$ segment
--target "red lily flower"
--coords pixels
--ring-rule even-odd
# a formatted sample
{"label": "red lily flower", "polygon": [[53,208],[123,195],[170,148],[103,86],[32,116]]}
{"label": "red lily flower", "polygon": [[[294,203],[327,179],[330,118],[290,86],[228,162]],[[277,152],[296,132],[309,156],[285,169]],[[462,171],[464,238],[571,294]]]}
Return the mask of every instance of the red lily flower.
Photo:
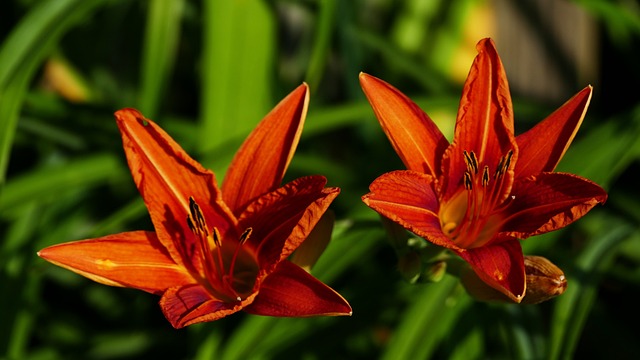
{"label": "red lily flower", "polygon": [[326,180],[323,176],[305,176],[279,187],[299,139],[308,106],[308,88],[305,83],[293,91],[272,110],[247,139],[236,155],[226,175],[221,190],[217,187],[214,174],[189,157],[161,128],[134,109],[123,109],[115,113],[132,175],[149,211],[156,232],[136,231],[52,246],[42,250],[37,254],[50,262],[104,284],[134,288],[161,295],[160,305],[165,316],[175,328],[218,319],[241,310],[258,315],[301,317],[320,315],[351,315],[351,307],[339,294],[291,262],[286,259],[307,237],[339,192],[339,188],[325,188]]}
{"label": "red lily flower", "polygon": [[595,183],[575,175],[553,172],[575,135],[583,119],[591,97],[592,87],[586,87],[538,125],[518,136],[514,136],[512,104],[505,72],[492,39],[483,39],[477,45],[478,53],[465,83],[457,117],[453,142],[449,144],[432,120],[414,103],[395,88],[381,80],[366,74],[360,74],[361,85],[382,127],[407,169],[383,174],[370,185],[370,193],[363,197],[364,202],[379,213],[434,244],[450,249],[466,260],[481,279],[516,302],[520,302],[526,291],[525,268],[522,250],[518,240],[564,227],[583,216],[598,203],[605,203],[607,193]]}

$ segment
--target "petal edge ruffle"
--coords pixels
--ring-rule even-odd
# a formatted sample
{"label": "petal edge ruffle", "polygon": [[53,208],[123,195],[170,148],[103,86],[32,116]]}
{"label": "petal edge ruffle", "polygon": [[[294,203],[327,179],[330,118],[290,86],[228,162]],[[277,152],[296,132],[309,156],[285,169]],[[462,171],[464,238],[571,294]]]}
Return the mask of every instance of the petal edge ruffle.
{"label": "petal edge ruffle", "polygon": [[239,221],[240,226],[251,226],[254,230],[246,245],[252,247],[257,254],[261,268],[268,273],[276,263],[286,258],[303,242],[340,191],[338,188],[325,188],[326,180],[323,176],[308,176],[294,180],[275,190],[260,197],[250,204],[240,216]]}
{"label": "petal edge ruffle", "polygon": [[434,179],[429,175],[409,170],[399,170],[383,174],[370,184],[370,193],[364,195],[362,199],[365,204],[380,214],[399,224],[407,229],[437,245],[454,249],[459,249],[442,231],[438,212],[440,205],[434,189]]}
{"label": "petal edge ruffle", "polygon": [[254,300],[255,294],[242,301],[234,302],[230,303],[221,301],[213,297],[204,287],[199,284],[189,284],[191,285],[178,286],[168,289],[163,295],[159,303],[163,313],[172,326],[177,329],[190,325],[202,322],[214,321],[239,311],[247,304]]}
{"label": "petal edge ruffle", "polygon": [[505,211],[511,214],[501,227],[501,232],[505,232],[512,236],[523,239],[530,236],[541,234],[562,228],[579,219],[599,203],[603,204],[607,198],[607,194],[600,186],[589,180],[573,174],[563,173],[542,173],[537,175],[518,181],[512,193],[513,199]]}

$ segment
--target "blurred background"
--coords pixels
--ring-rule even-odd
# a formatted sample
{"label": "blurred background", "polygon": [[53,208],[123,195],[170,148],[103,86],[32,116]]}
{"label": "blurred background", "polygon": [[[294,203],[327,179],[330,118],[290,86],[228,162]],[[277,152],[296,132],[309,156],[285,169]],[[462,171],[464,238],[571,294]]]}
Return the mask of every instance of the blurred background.
{"label": "blurred background", "polygon": [[[373,359],[498,359],[631,358],[640,352],[635,322],[630,321],[640,295],[640,175],[640,95],[635,86],[640,80],[640,4],[632,0],[457,0],[453,1],[333,0],[251,0],[209,1],[181,0],[3,0],[0,6],[0,359],[140,359],[161,357],[175,359]],[[222,179],[226,166],[248,132],[281,98],[305,80],[312,88],[308,120],[286,179],[321,173],[343,191],[332,206],[337,218],[332,241],[312,272],[351,301],[353,317],[296,319],[267,318],[239,313],[215,322],[174,330],[162,315],[155,296],[138,291],[100,285],[37,258],[36,250],[54,244],[130,230],[153,229],[129,173],[112,112],[133,106],[158,123],[192,155]],[[543,255],[561,267],[568,277],[568,288],[564,295],[540,305],[489,304],[471,300],[454,276],[447,275],[438,283],[408,283],[398,271],[398,259],[375,213],[359,201],[371,181],[384,172],[404,168],[381,129],[357,82],[360,70],[386,80],[411,97],[432,117],[447,136],[451,137],[462,85],[475,54],[475,42],[486,36],[494,37],[510,82],[518,133],[531,127],[588,84],[594,85],[594,97],[579,134],[557,170],[585,176],[608,189],[609,201],[566,229],[523,241],[525,254]]]}

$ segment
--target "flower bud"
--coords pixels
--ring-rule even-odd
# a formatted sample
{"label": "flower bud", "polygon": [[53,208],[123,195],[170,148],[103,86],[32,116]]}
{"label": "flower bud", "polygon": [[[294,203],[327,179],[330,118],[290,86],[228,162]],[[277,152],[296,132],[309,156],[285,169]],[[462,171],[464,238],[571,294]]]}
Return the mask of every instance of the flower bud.
{"label": "flower bud", "polygon": [[[525,304],[537,304],[548,300],[562,294],[566,289],[567,285],[566,278],[562,270],[545,258],[540,256],[525,256],[524,261],[527,285],[525,295],[520,303]],[[460,277],[462,284],[470,295],[476,299],[482,301],[489,301],[512,302],[507,296],[483,282],[470,267],[465,267],[461,272]]]}
{"label": "flower bud", "polygon": [[526,275],[527,289],[524,297],[521,303],[528,304],[535,304],[540,303],[562,294],[566,290],[567,284],[566,278],[561,269],[544,257],[536,256],[525,256],[524,260]]}
{"label": "flower bud", "polygon": [[420,282],[440,282],[446,273],[447,269],[447,262],[443,260],[439,260],[424,264],[422,272],[420,278]]}
{"label": "flower bud", "polygon": [[402,276],[405,280],[412,284],[416,283],[420,277],[421,274],[422,264],[419,254],[413,251],[410,251],[405,254],[398,257],[398,270]]}

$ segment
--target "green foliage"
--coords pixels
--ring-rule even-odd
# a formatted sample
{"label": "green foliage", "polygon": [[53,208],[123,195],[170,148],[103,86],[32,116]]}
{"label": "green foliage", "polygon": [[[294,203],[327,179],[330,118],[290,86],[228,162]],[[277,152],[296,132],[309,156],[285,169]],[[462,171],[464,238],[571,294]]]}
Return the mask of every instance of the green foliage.
{"label": "green foliage", "polygon": [[[640,164],[640,101],[628,86],[640,80],[638,69],[640,27],[638,8],[625,1],[583,0],[574,2],[592,15],[603,30],[600,47],[605,49],[597,64],[594,98],[582,128],[558,169],[590,178],[610,191],[609,202],[567,229],[526,240],[523,245],[526,253],[546,256],[564,269],[570,282],[566,294],[536,307],[480,303],[471,299],[450,273],[437,283],[408,284],[397,270],[397,257],[376,214],[359,201],[371,181],[384,172],[402,168],[358,86],[358,74],[361,70],[387,80],[412,97],[450,136],[461,87],[451,65],[470,30],[466,26],[486,1],[318,1],[76,0],[6,0],[0,7],[0,308],[0,359],[103,359],[174,358],[217,359],[320,358],[456,359],[485,358],[560,359],[590,357],[628,358],[640,351],[628,316],[636,311],[635,300],[640,293],[640,207],[637,175]],[[163,317],[155,296],[132,290],[101,286],[39,259],[35,253],[44,246],[125,231],[152,228],[145,208],[129,176],[112,112],[122,107],[136,107],[168,131],[193,156],[221,177],[243,138],[280,98],[305,80],[312,89],[307,123],[287,177],[321,173],[343,190],[333,206],[338,219],[329,246],[312,271],[349,300],[354,310],[353,317],[297,319],[258,317],[240,313],[212,323],[199,324],[177,332]],[[569,97],[545,102],[513,92],[517,126],[532,126]],[[54,79],[46,66],[52,62],[61,66],[68,75]],[[84,98],[72,99],[60,87],[78,87]],[[587,84],[561,84],[576,91]],[[567,61],[550,56],[549,64]]]}

